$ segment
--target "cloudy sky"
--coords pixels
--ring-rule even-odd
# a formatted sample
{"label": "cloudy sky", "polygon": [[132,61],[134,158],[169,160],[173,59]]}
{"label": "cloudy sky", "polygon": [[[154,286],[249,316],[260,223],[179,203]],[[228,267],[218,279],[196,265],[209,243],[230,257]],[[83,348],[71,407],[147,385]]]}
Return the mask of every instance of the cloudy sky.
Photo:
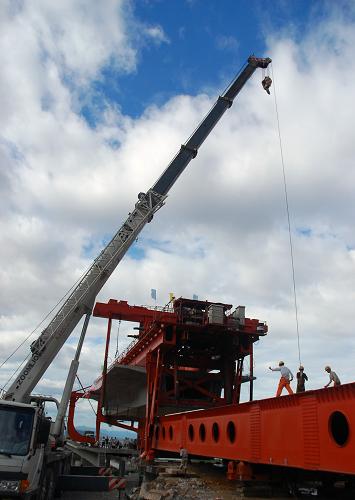
{"label": "cloudy sky", "polygon": [[[354,380],[355,262],[355,143],[354,139],[355,65],[355,11],[353,2],[290,1],[262,2],[198,0],[117,0],[93,1],[5,0],[0,3],[0,230],[1,234],[0,301],[0,364],[13,352],[75,282],[132,209],[138,193],[150,187],[251,53],[272,58],[275,83],[270,97],[261,88],[261,72],[254,75],[170,193],[167,203],[144,232],[101,292],[98,300],[121,299],[133,304],[151,304],[150,288],[157,289],[157,303],[164,305],[172,291],[175,295],[245,305],[247,316],[267,321],[270,333],[256,347],[257,398],[273,395],[278,377],[266,368],[282,359],[294,372],[298,366],[298,354],[289,240],[274,98],[276,90],[289,197],[299,314],[301,358],[310,379],[308,388],[319,388],[327,382],[323,366],[330,363],[344,383]],[[102,320],[92,320],[83,350],[79,375],[85,385],[89,385],[101,369],[106,323]],[[75,331],[35,391],[59,396],[78,339]],[[0,370],[0,386],[4,385],[26,355],[40,328]],[[92,421],[90,409],[81,404],[77,419],[86,424]],[[119,334],[119,349],[126,347],[129,326],[122,325]],[[117,327],[115,323],[110,357],[114,356]]]}

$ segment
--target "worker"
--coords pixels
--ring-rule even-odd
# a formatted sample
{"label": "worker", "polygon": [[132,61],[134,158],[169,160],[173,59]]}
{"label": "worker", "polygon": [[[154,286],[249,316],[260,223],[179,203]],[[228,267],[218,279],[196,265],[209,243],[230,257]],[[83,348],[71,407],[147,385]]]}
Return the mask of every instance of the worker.
{"label": "worker", "polygon": [[179,452],[181,460],[180,469],[186,476],[188,461],[188,452],[185,448],[181,447],[180,448],[180,452]]}
{"label": "worker", "polygon": [[272,371],[279,371],[281,372],[281,376],[278,387],[276,395],[276,398],[280,396],[284,387],[285,387],[289,394],[293,394],[293,391],[291,387],[290,388],[290,383],[293,379],[293,375],[291,371],[285,366],[283,361],[279,361],[279,366],[275,368],[270,367],[268,368]]}
{"label": "worker", "polygon": [[262,81],[262,85],[265,91],[270,95],[270,88],[272,83],[272,79],[267,75]]}
{"label": "worker", "polygon": [[325,369],[326,372],[329,373],[329,380],[328,384],[327,384],[323,387],[326,388],[333,382],[335,387],[341,385],[340,379],[339,378],[337,374],[333,371],[332,371],[330,366],[326,366]]}
{"label": "worker", "polygon": [[297,386],[296,393],[305,392],[305,381],[308,381],[308,377],[307,376],[304,372],[304,368],[302,365],[299,367],[299,371],[298,371],[296,376],[297,380]]}

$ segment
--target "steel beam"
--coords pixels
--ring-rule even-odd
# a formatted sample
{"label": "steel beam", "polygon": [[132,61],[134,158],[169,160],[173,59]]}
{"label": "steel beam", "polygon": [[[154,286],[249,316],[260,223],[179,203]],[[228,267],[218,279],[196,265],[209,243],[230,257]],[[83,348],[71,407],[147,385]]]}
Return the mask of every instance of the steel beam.
{"label": "steel beam", "polygon": [[159,417],[155,430],[152,446],[158,454],[162,451],[178,452],[181,446],[187,447],[189,455],[215,457],[246,462],[348,474],[355,474],[355,382],[332,388],[309,391],[303,393],[205,410],[190,412]]}

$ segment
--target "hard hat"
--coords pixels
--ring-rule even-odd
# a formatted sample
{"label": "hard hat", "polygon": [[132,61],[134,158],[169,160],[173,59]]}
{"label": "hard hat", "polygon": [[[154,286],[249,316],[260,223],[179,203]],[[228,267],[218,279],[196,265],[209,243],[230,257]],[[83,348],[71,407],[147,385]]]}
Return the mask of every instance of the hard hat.
{"label": "hard hat", "polygon": [[279,366],[285,365],[284,364],[284,362],[283,361],[279,361]]}
{"label": "hard hat", "polygon": [[301,364],[299,367],[299,370],[304,370],[304,368]]}

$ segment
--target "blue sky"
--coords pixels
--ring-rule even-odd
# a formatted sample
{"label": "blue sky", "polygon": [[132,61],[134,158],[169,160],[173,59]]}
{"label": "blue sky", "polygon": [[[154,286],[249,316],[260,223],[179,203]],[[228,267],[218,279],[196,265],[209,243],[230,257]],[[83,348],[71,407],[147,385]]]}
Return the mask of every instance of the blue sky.
{"label": "blue sky", "polygon": [[[265,40],[276,32],[291,31],[295,39],[302,38],[305,31],[319,22],[328,10],[327,2],[301,0],[290,1],[224,0],[220,2],[213,0],[137,0],[132,5],[132,12],[137,19],[149,25],[161,25],[165,34],[165,39],[162,43],[150,44],[142,43],[136,71],[128,74],[116,71],[111,64],[103,68],[99,79],[92,83],[95,92],[92,104],[96,110],[103,105],[103,100],[107,104],[114,103],[119,105],[123,113],[136,117],[143,113],[147,106],[154,104],[161,105],[174,95],[182,93],[193,94],[220,84],[225,85],[230,81],[250,54],[254,53],[261,57],[266,56]],[[95,125],[95,117],[86,106],[83,112],[91,125]]]}

